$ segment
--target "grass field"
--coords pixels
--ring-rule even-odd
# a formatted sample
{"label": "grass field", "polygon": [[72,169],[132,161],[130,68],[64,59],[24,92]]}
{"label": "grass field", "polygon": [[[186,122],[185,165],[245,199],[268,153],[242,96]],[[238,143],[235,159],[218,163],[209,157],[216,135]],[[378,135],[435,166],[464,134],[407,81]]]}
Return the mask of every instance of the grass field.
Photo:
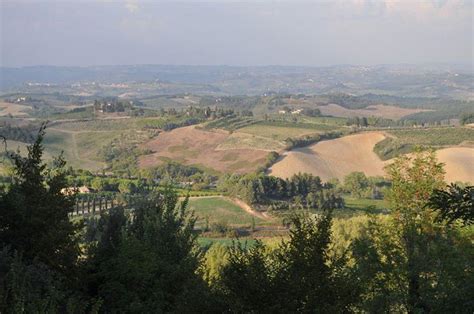
{"label": "grass field", "polygon": [[304,135],[318,133],[320,131],[309,128],[305,128],[294,126],[271,126],[264,124],[259,124],[252,125],[239,129],[239,132],[268,138],[274,140],[279,141],[283,141],[289,138],[294,137],[298,137]]}
{"label": "grass field", "polygon": [[225,139],[225,141],[216,148],[220,150],[243,149],[257,149],[271,151],[280,151],[284,149],[285,145],[283,142],[266,137],[257,135],[240,132],[235,132]]}
{"label": "grass field", "polygon": [[465,141],[474,141],[474,129],[462,127],[450,127],[446,128],[417,129],[409,130],[395,130],[389,131],[389,134],[393,135],[399,140],[405,143],[423,145],[438,146],[457,145]]}
{"label": "grass field", "polygon": [[255,225],[263,224],[265,221],[248,213],[231,201],[223,197],[217,196],[216,197],[194,198],[190,198],[188,209],[193,210],[197,218],[196,226],[201,227],[205,225],[206,216],[210,225],[214,223],[224,223],[234,227],[243,226],[251,226],[253,220],[255,221]]}
{"label": "grass field", "polygon": [[97,170],[105,166],[101,162],[91,159],[86,159],[87,151],[90,147],[90,145],[86,146],[79,146],[75,134],[53,129],[48,129],[44,141],[45,151],[53,156],[58,156],[62,152],[68,164],[67,165],[72,167],[93,170]]}
{"label": "grass field", "polygon": [[138,119],[130,118],[122,118],[118,119],[108,119],[84,121],[72,121],[62,122],[57,124],[52,127],[56,128],[61,129],[69,131],[86,131],[84,130],[93,131],[107,131],[107,132],[119,130],[135,129],[138,128]]}
{"label": "grass field", "polygon": [[230,131],[236,130],[244,127],[258,122],[258,120],[256,120],[250,117],[225,117],[206,123],[204,126],[205,129],[214,129],[212,128],[220,129],[224,129]]}
{"label": "grass field", "polygon": [[384,211],[388,209],[389,205],[387,201],[383,200],[371,199],[359,199],[346,196],[344,198],[345,202],[345,206],[347,209],[367,212],[368,213],[379,213]]}
{"label": "grass field", "polygon": [[321,124],[325,124],[337,126],[346,126],[347,119],[345,118],[324,116],[322,117],[311,117],[302,115],[298,117],[297,116],[297,121],[300,122],[304,123]]}

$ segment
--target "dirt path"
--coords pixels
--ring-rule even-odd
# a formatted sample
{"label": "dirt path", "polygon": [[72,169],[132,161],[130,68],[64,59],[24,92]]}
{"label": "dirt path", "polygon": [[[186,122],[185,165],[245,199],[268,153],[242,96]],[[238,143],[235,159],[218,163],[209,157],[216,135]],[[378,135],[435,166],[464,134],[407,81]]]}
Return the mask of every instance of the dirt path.
{"label": "dirt path", "polygon": [[[244,210],[244,211],[253,216],[264,220],[268,221],[272,219],[268,214],[263,212],[259,212],[255,210],[249,205],[243,201],[242,200],[221,195],[213,195],[211,196],[192,196],[188,198],[191,199],[210,198],[214,198],[218,197],[223,198],[233,203]],[[184,199],[184,197],[180,197],[180,200]]]}
{"label": "dirt path", "polygon": [[256,217],[267,221],[271,220],[271,218],[267,213],[259,212],[255,210],[249,205],[241,200],[236,198],[231,198],[227,197],[225,198],[229,200],[232,202],[243,209],[245,211],[251,215]]}

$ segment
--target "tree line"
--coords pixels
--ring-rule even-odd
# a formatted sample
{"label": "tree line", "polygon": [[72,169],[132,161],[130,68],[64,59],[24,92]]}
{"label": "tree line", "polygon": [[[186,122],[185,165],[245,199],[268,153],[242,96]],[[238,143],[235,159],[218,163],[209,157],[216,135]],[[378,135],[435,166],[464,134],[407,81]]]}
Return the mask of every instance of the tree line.
{"label": "tree line", "polygon": [[261,174],[233,175],[224,175],[218,183],[218,189],[232,196],[242,199],[250,204],[257,205],[263,205],[267,207],[271,210],[285,210],[293,207],[298,208],[309,208],[321,210],[343,208],[344,202],[341,196],[337,193],[332,184],[328,183],[323,183],[319,177],[308,174],[297,174],[288,179],[284,179],[259,173]]}

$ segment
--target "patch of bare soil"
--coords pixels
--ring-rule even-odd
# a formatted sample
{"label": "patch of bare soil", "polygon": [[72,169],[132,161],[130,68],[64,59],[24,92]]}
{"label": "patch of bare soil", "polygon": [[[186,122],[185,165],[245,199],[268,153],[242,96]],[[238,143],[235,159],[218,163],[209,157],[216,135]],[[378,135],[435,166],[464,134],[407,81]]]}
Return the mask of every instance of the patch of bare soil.
{"label": "patch of bare soil", "polygon": [[449,148],[441,149],[437,151],[437,156],[439,161],[445,164],[444,168],[446,172],[445,179],[448,182],[455,182],[457,181],[474,183],[474,148],[466,147],[451,147]]}
{"label": "patch of bare soil", "polygon": [[235,149],[223,150],[222,147],[218,148],[229,136],[228,132],[220,130],[216,130],[210,131],[198,129],[194,126],[190,126],[173,130],[169,132],[163,132],[149,142],[145,143],[142,147],[146,149],[150,149],[153,153],[145,156],[141,156],[139,160],[140,167],[150,167],[158,165],[169,160],[178,162],[189,165],[199,165],[222,172],[234,173],[245,173],[253,171],[264,164],[268,152],[263,150],[253,149]]}
{"label": "patch of bare soil", "polygon": [[346,136],[335,140],[323,141],[307,147],[296,149],[285,154],[283,158],[272,166],[269,172],[273,175],[284,178],[288,178],[300,172],[304,172],[319,176],[324,180],[335,178],[342,179],[348,174],[355,171],[360,171],[369,176],[384,175],[384,167],[386,162],[381,161],[379,157],[373,152],[373,148],[376,143],[384,139],[385,135],[381,132],[370,132]]}
{"label": "patch of bare soil", "polygon": [[31,109],[31,107],[24,105],[9,103],[4,102],[0,102],[0,116],[4,116],[11,115],[15,117],[18,116],[25,116],[28,114],[24,111],[26,111]]}

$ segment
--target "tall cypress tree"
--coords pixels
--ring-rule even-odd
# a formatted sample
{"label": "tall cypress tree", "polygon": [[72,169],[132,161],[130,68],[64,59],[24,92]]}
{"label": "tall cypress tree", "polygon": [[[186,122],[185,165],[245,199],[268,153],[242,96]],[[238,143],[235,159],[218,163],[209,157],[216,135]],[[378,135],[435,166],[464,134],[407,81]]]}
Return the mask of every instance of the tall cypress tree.
{"label": "tall cypress tree", "polygon": [[28,153],[25,158],[18,153],[8,152],[9,157],[13,163],[13,182],[7,192],[0,197],[0,245],[18,251],[26,261],[36,260],[43,263],[52,269],[67,273],[75,264],[80,253],[77,235],[80,226],[71,222],[67,214],[74,210],[74,196],[62,194],[62,189],[66,187],[65,162],[61,156],[55,159],[50,168],[42,161],[43,151],[42,143],[45,133],[46,124],[42,124],[34,143],[28,147]]}

